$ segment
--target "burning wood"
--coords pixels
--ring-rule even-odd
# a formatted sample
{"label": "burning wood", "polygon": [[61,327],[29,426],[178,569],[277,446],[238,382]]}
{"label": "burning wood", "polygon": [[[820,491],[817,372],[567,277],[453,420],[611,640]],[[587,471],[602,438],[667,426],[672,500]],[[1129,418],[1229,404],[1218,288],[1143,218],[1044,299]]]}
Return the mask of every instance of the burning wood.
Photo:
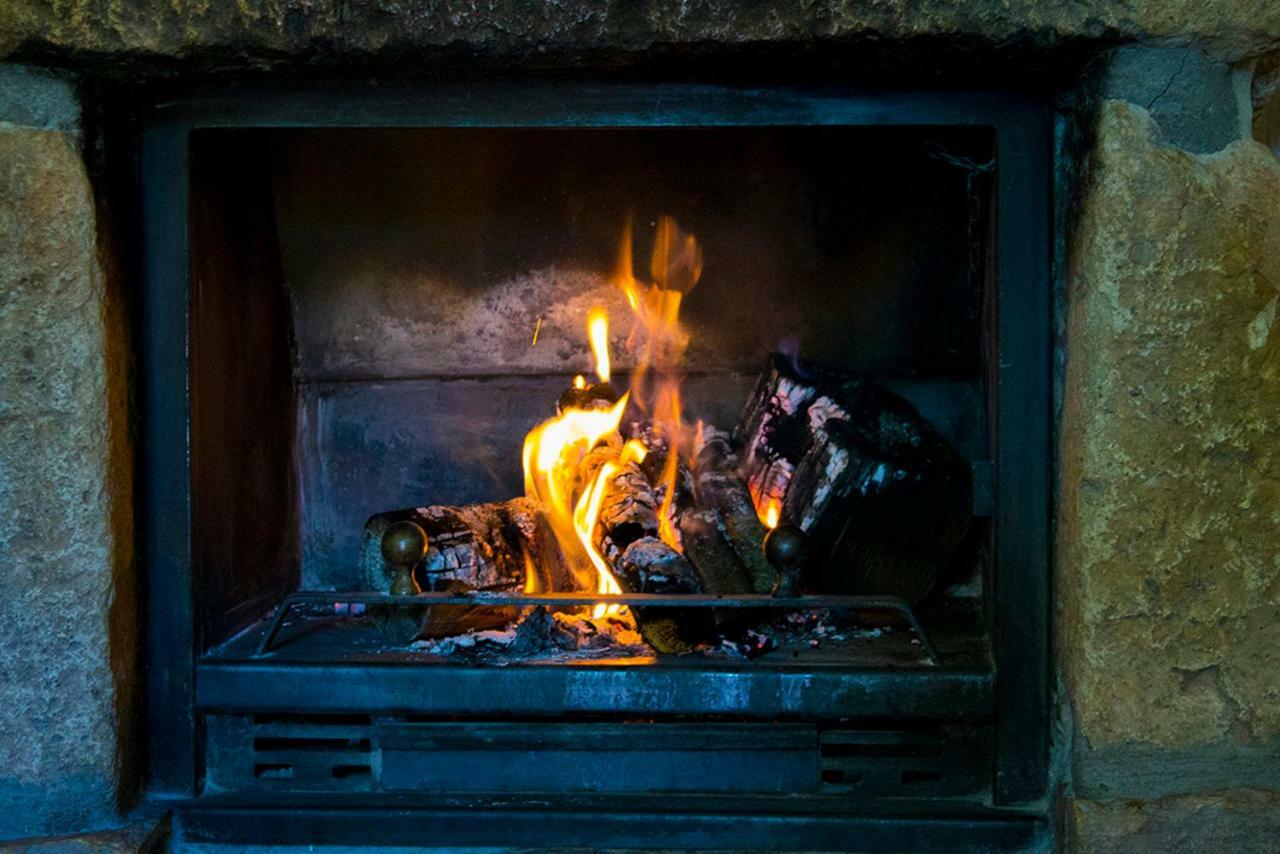
{"label": "burning wood", "polygon": [[[384,590],[388,579],[376,544],[389,523],[412,518],[426,530],[431,544],[416,576],[426,589],[730,595],[773,591],[777,574],[761,548],[768,530],[783,521],[805,530],[816,559],[806,578],[827,592],[879,592],[923,596],[962,535],[968,519],[968,468],[906,402],[877,386],[847,382],[778,354],[770,358],[732,435],[700,422],[695,432],[683,424],[679,391],[679,361],[688,337],[677,322],[681,299],[697,280],[702,261],[695,244],[664,220],[653,258],[653,284],[642,285],[632,274],[628,241],[616,278],[636,316],[630,345],[638,360],[626,393],[619,395],[611,383],[608,318],[594,310],[587,320],[596,380],[578,376],[557,402],[557,414],[528,433],[523,450],[526,496],[504,502],[458,507],[426,507],[375,516],[367,523],[363,573],[367,589]],[[587,613],[436,605],[421,626],[425,650],[467,647],[459,637],[475,630],[507,628],[483,633],[485,646],[512,650],[561,645],[569,634],[579,643],[602,625],[635,627],[652,649],[674,653],[731,631],[740,640],[748,627],[729,609],[632,609],[600,602]],[[636,416],[621,429],[624,412]]]}

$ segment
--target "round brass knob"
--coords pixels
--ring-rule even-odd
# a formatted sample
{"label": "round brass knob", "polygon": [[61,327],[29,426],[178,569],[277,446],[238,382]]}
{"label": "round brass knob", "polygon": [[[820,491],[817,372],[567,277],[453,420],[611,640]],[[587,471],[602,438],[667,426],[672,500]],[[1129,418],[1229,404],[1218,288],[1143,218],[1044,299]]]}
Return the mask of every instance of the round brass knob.
{"label": "round brass knob", "polygon": [[789,524],[780,524],[768,533],[764,540],[764,553],[770,564],[779,569],[794,567],[804,562],[808,555],[809,544],[807,536],[803,530],[797,526]]}
{"label": "round brass knob", "polygon": [[384,533],[381,540],[381,551],[383,556],[395,570],[395,575],[389,592],[393,595],[412,595],[422,592],[413,575],[413,568],[424,558],[429,546],[428,536],[422,527],[409,519],[392,524]]}
{"label": "round brass knob", "polygon": [[765,557],[778,572],[773,592],[774,596],[787,597],[795,595],[799,585],[800,567],[808,557],[809,547],[808,537],[802,529],[797,526],[789,524],[779,524],[765,536],[763,547]]}

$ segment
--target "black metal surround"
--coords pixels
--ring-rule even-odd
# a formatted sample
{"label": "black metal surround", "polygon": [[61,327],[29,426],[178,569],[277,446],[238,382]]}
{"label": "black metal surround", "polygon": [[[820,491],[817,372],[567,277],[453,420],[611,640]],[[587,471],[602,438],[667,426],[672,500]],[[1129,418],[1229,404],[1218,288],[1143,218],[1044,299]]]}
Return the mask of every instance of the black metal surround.
{"label": "black metal surround", "polygon": [[[141,337],[144,490],[144,557],[148,590],[147,634],[150,789],[154,795],[188,796],[197,792],[203,734],[196,710],[198,646],[192,571],[189,344],[189,138],[204,128],[338,127],[863,125],[984,126],[994,129],[998,164],[994,186],[995,335],[998,343],[992,398],[995,545],[990,602],[994,629],[994,686],[984,678],[994,710],[994,809],[913,803],[887,813],[844,812],[821,800],[809,804],[707,800],[647,831],[673,845],[789,845],[826,848],[852,844],[856,832],[869,847],[901,847],[908,838],[961,849],[986,843],[1024,844],[1038,824],[1033,804],[1044,795],[1047,774],[1050,544],[1050,116],[1045,104],[1010,93],[892,93],[838,89],[729,88],[678,84],[591,84],[580,81],[462,82],[241,92],[191,96],[159,102],[144,114],[141,157],[145,249]],[[266,801],[252,808],[207,795],[184,813],[183,823],[194,840],[213,827],[240,827],[220,840],[282,841],[271,810],[288,808],[304,819],[296,841],[311,831],[339,841],[352,816],[418,815],[442,830],[437,845],[486,838],[464,829],[485,814],[521,839],[596,840],[611,832],[611,844],[638,845],[652,814],[635,805],[617,815],[609,831],[588,798],[535,808],[496,801],[384,799]],[[893,674],[869,673],[842,685],[865,705]],[[389,844],[423,843],[413,835],[386,839]],[[772,815],[745,822],[741,809]],[[646,672],[637,679],[681,678]],[[460,668],[450,679],[474,678]],[[981,707],[983,690],[969,696]]]}

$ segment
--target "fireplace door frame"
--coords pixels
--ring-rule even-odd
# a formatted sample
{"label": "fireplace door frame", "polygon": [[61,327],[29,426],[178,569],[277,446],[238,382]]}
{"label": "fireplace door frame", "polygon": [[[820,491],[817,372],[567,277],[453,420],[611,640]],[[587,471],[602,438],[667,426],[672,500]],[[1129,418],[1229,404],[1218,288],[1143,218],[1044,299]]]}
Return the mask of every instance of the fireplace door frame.
{"label": "fireplace door frame", "polygon": [[146,582],[149,788],[153,795],[188,796],[196,792],[201,734],[194,704],[195,663],[199,653],[192,569],[191,384],[189,374],[189,210],[191,133],[213,128],[741,126],[796,125],[908,126],[981,126],[993,129],[998,166],[993,180],[994,264],[996,367],[990,370],[990,429],[997,458],[988,471],[995,534],[989,605],[996,666],[994,802],[1001,805],[1030,804],[1045,794],[1048,755],[1051,472],[1051,114],[1046,104],[1033,96],[1000,91],[926,92],[871,91],[838,86],[739,88],[693,83],[593,82],[584,79],[489,80],[191,90],[154,98],[141,110],[139,163],[142,200],[143,268],[140,320],[140,371],[143,563]]}

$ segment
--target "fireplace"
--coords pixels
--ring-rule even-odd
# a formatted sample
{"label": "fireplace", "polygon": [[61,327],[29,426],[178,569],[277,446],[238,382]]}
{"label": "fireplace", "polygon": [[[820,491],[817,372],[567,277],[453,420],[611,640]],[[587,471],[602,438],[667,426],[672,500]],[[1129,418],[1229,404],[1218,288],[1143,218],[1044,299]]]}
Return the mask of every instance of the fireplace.
{"label": "fireplace", "polygon": [[[1009,92],[908,93],[584,80],[482,81],[185,95],[157,102],[143,126],[145,281],[142,352],[151,785],[185,798],[177,819],[188,839],[232,844],[323,839],[405,845],[417,840],[414,816],[431,816],[436,845],[538,844],[551,831],[560,844],[701,846],[839,848],[854,829],[882,845],[1026,843],[1040,833],[1047,772],[1050,476],[1049,119],[1045,105]],[[961,464],[965,526],[914,587],[891,559],[889,579],[850,578],[851,536],[836,535],[801,569],[774,555],[783,588],[718,589],[700,565],[692,586],[591,589],[591,582],[548,584],[543,558],[521,553],[514,582],[482,593],[415,557],[400,575],[380,550],[391,527],[412,520],[441,548],[440,517],[414,508],[491,506],[526,493],[521,445],[573,390],[613,385],[618,467],[640,427],[623,426],[625,394],[642,371],[679,378],[683,432],[646,444],[645,453],[696,464],[718,427],[740,470],[751,454],[750,405],[772,373],[804,386],[869,389],[875,411],[903,412]],[[645,362],[627,332],[645,323],[617,279],[631,277],[640,296],[683,270],[681,366]],[[939,487],[927,485],[876,522],[906,541],[933,537],[918,501]],[[627,644],[612,636],[592,655],[581,633],[601,634],[607,606],[624,611]],[[768,516],[769,490],[748,486],[761,526],[800,520]],[[533,655],[511,647],[535,616],[544,624]],[[652,466],[659,522],[676,487]],[[607,308],[606,347],[590,347],[589,316]],[[573,534],[535,533],[537,545],[563,555]],[[678,641],[666,647],[653,626],[675,624]],[[545,638],[569,625],[576,633],[566,647]],[[651,383],[647,424],[663,423]],[[693,247],[699,261],[670,262],[675,249]],[[612,377],[599,376],[602,349],[614,358]],[[624,542],[607,564],[620,578]],[[445,614],[453,629],[422,632]]]}

